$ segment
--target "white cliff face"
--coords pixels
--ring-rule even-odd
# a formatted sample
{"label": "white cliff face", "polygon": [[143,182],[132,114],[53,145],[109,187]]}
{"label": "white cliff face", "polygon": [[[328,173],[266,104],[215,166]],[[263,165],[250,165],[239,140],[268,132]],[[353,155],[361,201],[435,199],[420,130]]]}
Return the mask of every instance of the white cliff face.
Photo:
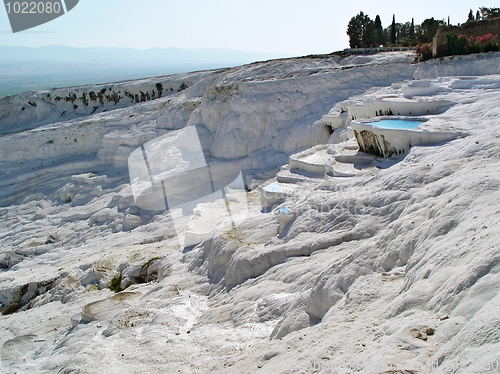
{"label": "white cliff face", "polygon": [[[187,373],[384,372],[491,373],[500,365],[498,306],[500,220],[498,202],[500,140],[496,136],[499,124],[499,54],[412,65],[413,56],[394,53],[369,56],[288,59],[253,64],[235,68],[99,86],[36,92],[0,99],[0,142],[0,302],[5,315],[0,317],[1,366],[5,372],[183,372]],[[207,160],[237,161],[247,184],[245,221],[233,227],[223,218],[221,201],[201,204],[183,222],[201,244],[180,249],[170,212],[141,210],[135,203],[127,168],[129,155],[143,144],[178,129],[196,124]],[[289,184],[284,197],[274,206],[262,210],[257,184],[269,184],[292,153],[315,147],[302,154],[315,161],[330,156],[324,143],[345,141],[349,131],[342,127],[334,132],[322,115],[341,115],[338,102],[353,106],[390,100],[402,101],[413,100],[454,103],[445,113],[429,115],[425,127],[460,132],[459,138],[432,146],[413,146],[405,157],[388,160],[352,178],[294,172],[300,183]],[[104,88],[125,98],[85,104],[85,97]],[[208,223],[220,228],[200,239]],[[135,92],[149,92],[149,99],[135,101]],[[489,75],[481,78],[447,78],[456,75]],[[54,100],[77,92],[76,101]],[[350,150],[352,143],[336,145]],[[164,90],[159,99],[157,82]],[[230,200],[234,207],[242,196]]]}

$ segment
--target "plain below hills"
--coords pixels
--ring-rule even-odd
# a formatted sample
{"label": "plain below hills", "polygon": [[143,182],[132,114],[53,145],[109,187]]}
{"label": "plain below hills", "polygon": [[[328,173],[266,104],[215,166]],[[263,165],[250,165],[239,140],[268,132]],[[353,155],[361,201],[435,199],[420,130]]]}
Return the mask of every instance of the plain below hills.
{"label": "plain below hills", "polygon": [[24,47],[0,46],[0,97],[33,90],[90,84],[95,84],[165,75],[193,71],[236,66],[253,62],[287,56],[270,53],[249,52],[226,49],[210,49],[206,48],[190,49],[167,48],[163,49],[157,48],[142,50],[127,48],[78,48],[62,46],[48,46],[36,48]]}

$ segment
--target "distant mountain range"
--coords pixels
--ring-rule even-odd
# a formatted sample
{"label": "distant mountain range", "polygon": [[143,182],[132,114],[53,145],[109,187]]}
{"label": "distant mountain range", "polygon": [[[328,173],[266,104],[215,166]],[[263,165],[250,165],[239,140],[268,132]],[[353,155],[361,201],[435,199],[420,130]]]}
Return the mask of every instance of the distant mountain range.
{"label": "distant mountain range", "polygon": [[249,52],[226,49],[213,49],[203,48],[191,49],[167,48],[163,49],[157,48],[142,50],[127,48],[78,48],[62,46],[48,46],[36,48],[22,47],[0,46],[0,97],[36,89],[51,88],[96,83],[104,83],[191,71],[235,66],[253,62],[283,57],[288,57],[278,54]]}

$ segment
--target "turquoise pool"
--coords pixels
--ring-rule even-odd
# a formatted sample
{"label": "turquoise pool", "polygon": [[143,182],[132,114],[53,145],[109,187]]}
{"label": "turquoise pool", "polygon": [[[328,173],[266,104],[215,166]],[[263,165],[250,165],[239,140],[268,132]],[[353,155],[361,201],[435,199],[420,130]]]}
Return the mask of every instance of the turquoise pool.
{"label": "turquoise pool", "polygon": [[389,119],[383,119],[383,120],[371,122],[369,124],[375,127],[387,129],[413,129],[417,128],[420,124],[424,122],[425,121],[411,120]]}

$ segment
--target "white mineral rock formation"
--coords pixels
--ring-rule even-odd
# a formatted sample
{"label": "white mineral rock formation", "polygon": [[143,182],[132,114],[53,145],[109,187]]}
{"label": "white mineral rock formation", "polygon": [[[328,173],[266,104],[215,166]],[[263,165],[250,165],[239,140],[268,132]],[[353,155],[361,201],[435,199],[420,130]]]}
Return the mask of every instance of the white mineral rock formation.
{"label": "white mineral rock formation", "polygon": [[[284,59],[231,68],[122,83],[33,92],[0,99],[0,309],[1,370],[6,373],[357,373],[497,373],[500,362],[500,207],[500,53],[414,63],[414,56],[400,52],[365,56]],[[177,218],[175,211],[149,210],[136,205],[128,168],[129,156],[142,145],[187,126],[196,126],[206,163],[235,163],[248,190],[227,199],[229,208],[220,200],[194,204]],[[404,156],[381,159],[358,152],[350,124],[353,115],[360,119],[407,101],[430,103],[423,129],[461,133],[459,137],[430,146],[412,146]],[[245,218],[231,225],[222,212],[236,212],[245,205]],[[180,247],[177,235],[187,235],[189,247]]]}

